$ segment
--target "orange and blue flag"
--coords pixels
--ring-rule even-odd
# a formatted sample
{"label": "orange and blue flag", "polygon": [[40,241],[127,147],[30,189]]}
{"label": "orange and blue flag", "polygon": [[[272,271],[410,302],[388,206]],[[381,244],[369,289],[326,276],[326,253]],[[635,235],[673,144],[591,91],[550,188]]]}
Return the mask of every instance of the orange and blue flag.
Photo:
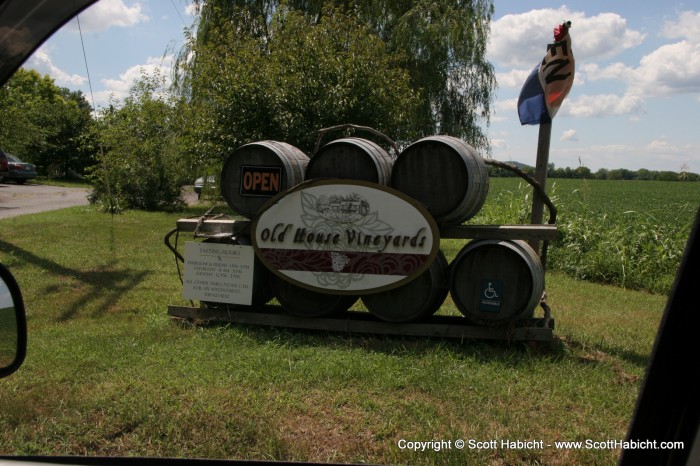
{"label": "orange and blue flag", "polygon": [[554,44],[548,44],[548,50],[542,62],[531,73],[527,79],[520,93],[518,101],[518,114],[522,125],[549,123],[558,111],[563,101],[568,94],[573,84],[575,67],[575,62],[571,46],[571,39],[568,32],[571,22],[565,22],[554,29]]}

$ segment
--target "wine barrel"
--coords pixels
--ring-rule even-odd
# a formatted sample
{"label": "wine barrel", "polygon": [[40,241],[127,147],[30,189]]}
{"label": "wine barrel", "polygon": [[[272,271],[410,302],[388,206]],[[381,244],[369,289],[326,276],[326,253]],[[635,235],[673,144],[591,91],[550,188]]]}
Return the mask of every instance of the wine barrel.
{"label": "wine barrel", "polygon": [[405,285],[386,291],[373,294],[363,295],[362,301],[370,312],[381,320],[392,322],[409,322],[432,316],[440,307],[448,294],[446,283],[448,263],[443,253],[439,251],[435,259],[428,269],[415,279]]}
{"label": "wine barrel", "polygon": [[421,202],[433,216],[438,224],[452,225],[461,223],[477,214],[485,202],[488,191],[488,171],[482,158],[470,145],[460,139],[448,136],[430,136],[422,139],[414,143],[401,152],[394,163],[391,178],[391,186],[400,191]]}
{"label": "wine barrel", "polygon": [[383,185],[389,185],[391,175],[392,159],[382,147],[371,141],[360,138],[343,138],[330,142],[319,149],[311,158],[305,171],[305,180],[321,178],[331,178],[352,179],[372,182]]}
{"label": "wine barrel", "polygon": [[[272,274],[263,264],[256,255],[254,259],[252,302],[250,306],[231,304],[216,302],[204,302],[209,307],[217,308],[220,307],[227,307],[239,309],[244,309],[255,308],[263,306],[273,298],[273,294],[270,280]],[[238,237],[232,238],[211,238],[204,241],[210,243],[241,245],[250,246],[252,243],[250,237],[246,235],[239,235]]]}
{"label": "wine barrel", "polygon": [[286,312],[293,315],[301,317],[321,317],[339,314],[348,310],[357,300],[357,296],[340,295],[315,292],[295,285],[273,274],[271,282],[274,295]]}
{"label": "wine barrel", "polygon": [[244,145],[234,151],[227,159],[222,169],[221,180],[222,195],[230,207],[236,212],[248,218],[254,218],[261,206],[274,196],[285,191],[303,181],[305,169],[309,159],[302,151],[287,143],[274,141],[259,141]]}
{"label": "wine barrel", "polygon": [[508,324],[531,316],[542,296],[544,289],[544,271],[539,256],[525,241],[475,240],[465,246],[451,264],[450,287],[452,298],[459,310],[470,320],[481,325],[496,326]]}

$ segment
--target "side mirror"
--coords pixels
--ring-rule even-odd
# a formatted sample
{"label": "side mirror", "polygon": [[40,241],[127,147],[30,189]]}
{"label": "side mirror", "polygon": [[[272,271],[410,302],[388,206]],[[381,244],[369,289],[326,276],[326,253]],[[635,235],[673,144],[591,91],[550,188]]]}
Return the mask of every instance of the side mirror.
{"label": "side mirror", "polygon": [[26,354],[27,330],[25,310],[20,288],[13,276],[7,268],[0,264],[0,378],[10,375],[20,367],[24,360]]}

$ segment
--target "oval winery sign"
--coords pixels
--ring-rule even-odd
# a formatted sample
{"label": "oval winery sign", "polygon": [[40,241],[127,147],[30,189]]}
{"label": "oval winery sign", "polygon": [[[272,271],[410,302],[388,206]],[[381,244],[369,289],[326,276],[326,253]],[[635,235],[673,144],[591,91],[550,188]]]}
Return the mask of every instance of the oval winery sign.
{"label": "oval winery sign", "polygon": [[428,268],[438,253],[439,237],[437,225],[428,211],[416,201],[393,189],[373,183],[353,180],[325,180],[303,182],[267,203],[252,225],[253,246],[260,259],[269,269],[289,282],[315,291],[337,294],[363,294],[386,290],[405,284],[418,276]]}

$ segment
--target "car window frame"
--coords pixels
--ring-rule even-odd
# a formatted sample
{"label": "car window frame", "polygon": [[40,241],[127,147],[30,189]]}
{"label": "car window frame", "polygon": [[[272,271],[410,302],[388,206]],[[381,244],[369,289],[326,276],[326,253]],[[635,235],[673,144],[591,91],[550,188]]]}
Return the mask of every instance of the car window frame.
{"label": "car window frame", "polygon": [[[676,282],[669,297],[646,372],[645,379],[637,399],[637,403],[628,432],[628,437],[655,432],[674,432],[689,440],[685,462],[693,460],[689,453],[700,451],[700,428],[700,396],[695,385],[687,384],[679,373],[662,366],[676,364],[679,359],[689,355],[677,352],[687,347],[677,344],[689,341],[694,342],[696,335],[696,312],[682,312],[690,303],[683,301],[689,293],[693,293],[700,280],[700,242],[699,236],[700,212],[699,208],[693,229],[687,241],[682,263],[677,273]],[[27,15],[19,18],[21,26],[33,14],[42,8],[50,9],[51,3],[64,14],[43,30],[32,45],[24,49],[21,57],[12,56],[0,71],[0,87],[4,84],[12,75],[43,42],[66,23],[98,0],[83,0],[71,3],[46,0],[37,0],[27,7]],[[645,454],[645,462],[650,462],[653,455],[654,463],[663,463],[680,459],[671,457],[673,450],[636,450]],[[0,0],[0,14],[20,5],[30,4],[30,0]],[[635,464],[635,451],[623,450],[619,464]],[[660,393],[667,394],[663,386],[674,387],[670,397],[664,400],[657,399]],[[681,413],[685,417],[682,432],[678,431],[678,417]],[[653,408],[653,404],[663,402],[666,410]],[[652,409],[659,417],[652,419],[648,416]],[[0,22],[0,29],[6,25]],[[661,378],[661,374],[669,378]]]}

